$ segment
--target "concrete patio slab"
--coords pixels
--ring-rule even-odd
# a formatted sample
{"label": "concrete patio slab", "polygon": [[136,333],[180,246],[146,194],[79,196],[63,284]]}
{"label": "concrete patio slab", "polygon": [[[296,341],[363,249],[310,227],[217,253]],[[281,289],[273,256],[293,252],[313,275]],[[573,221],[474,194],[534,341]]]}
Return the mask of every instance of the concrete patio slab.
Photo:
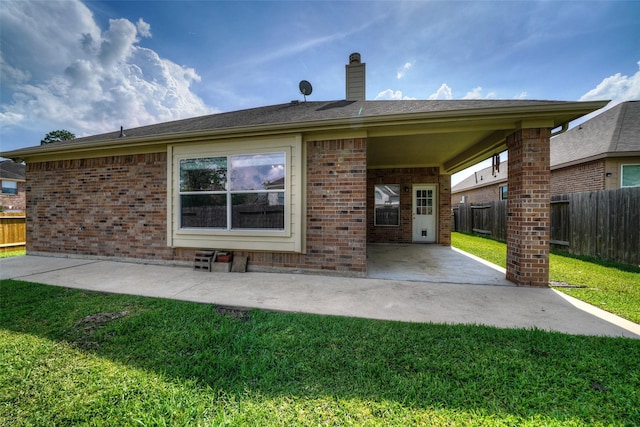
{"label": "concrete patio slab", "polygon": [[486,325],[504,328],[535,328],[572,334],[640,338],[640,326],[563,295],[551,289],[508,286],[479,286],[475,284],[386,279],[333,277],[303,274],[269,273],[210,273],[182,267],[36,256],[23,256],[0,260],[0,277],[80,289],[166,298],[221,305],[282,311],[347,316],[396,321]]}
{"label": "concrete patio slab", "polygon": [[367,265],[368,277],[373,278],[412,281],[424,281],[436,283],[448,283],[511,286],[516,286],[506,279],[506,273],[504,269],[450,247],[431,244],[368,244],[367,249]]}

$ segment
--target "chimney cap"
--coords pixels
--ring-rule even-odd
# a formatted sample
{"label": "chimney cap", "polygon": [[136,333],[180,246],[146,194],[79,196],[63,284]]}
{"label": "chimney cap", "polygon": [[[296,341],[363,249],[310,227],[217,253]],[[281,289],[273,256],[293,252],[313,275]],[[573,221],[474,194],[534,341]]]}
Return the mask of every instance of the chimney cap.
{"label": "chimney cap", "polygon": [[360,63],[361,61],[361,57],[360,53],[354,52],[349,55],[349,62],[350,64],[355,63]]}

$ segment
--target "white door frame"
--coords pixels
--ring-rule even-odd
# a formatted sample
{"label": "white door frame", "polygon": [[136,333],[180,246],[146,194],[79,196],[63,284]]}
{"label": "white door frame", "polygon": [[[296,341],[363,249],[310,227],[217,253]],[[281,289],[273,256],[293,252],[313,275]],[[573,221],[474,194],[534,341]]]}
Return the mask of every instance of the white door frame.
{"label": "white door frame", "polygon": [[413,243],[436,243],[438,231],[438,184],[414,184],[412,190],[412,239]]}

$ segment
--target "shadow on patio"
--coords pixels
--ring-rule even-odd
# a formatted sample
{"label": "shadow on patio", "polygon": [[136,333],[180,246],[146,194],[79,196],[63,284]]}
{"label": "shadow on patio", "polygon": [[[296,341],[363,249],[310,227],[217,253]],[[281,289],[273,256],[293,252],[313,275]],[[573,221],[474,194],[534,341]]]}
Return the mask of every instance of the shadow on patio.
{"label": "shadow on patio", "polygon": [[432,244],[367,244],[367,269],[369,278],[416,281],[445,283],[514,286],[512,282],[506,280],[504,269],[491,265],[476,258],[449,247]]}

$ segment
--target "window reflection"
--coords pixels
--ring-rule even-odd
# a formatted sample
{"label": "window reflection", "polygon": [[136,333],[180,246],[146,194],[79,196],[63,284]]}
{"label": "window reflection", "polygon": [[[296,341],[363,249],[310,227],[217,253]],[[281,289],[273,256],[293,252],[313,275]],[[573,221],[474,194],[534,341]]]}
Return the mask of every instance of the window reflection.
{"label": "window reflection", "polygon": [[181,201],[181,226],[189,228],[227,228],[227,194],[204,194],[202,195],[183,195],[180,197]]}
{"label": "window reflection", "polygon": [[273,190],[285,189],[285,158],[284,153],[268,153],[264,154],[238,155],[230,157],[231,180],[231,191]]}
{"label": "window reflection", "polygon": [[207,158],[185,159],[180,160],[180,191],[184,192],[193,191],[224,191],[226,186],[227,174],[227,161],[226,157],[219,157],[215,158]]}
{"label": "window reflection", "polygon": [[232,218],[231,220],[233,229],[284,229],[284,193],[241,193],[232,195]]}

